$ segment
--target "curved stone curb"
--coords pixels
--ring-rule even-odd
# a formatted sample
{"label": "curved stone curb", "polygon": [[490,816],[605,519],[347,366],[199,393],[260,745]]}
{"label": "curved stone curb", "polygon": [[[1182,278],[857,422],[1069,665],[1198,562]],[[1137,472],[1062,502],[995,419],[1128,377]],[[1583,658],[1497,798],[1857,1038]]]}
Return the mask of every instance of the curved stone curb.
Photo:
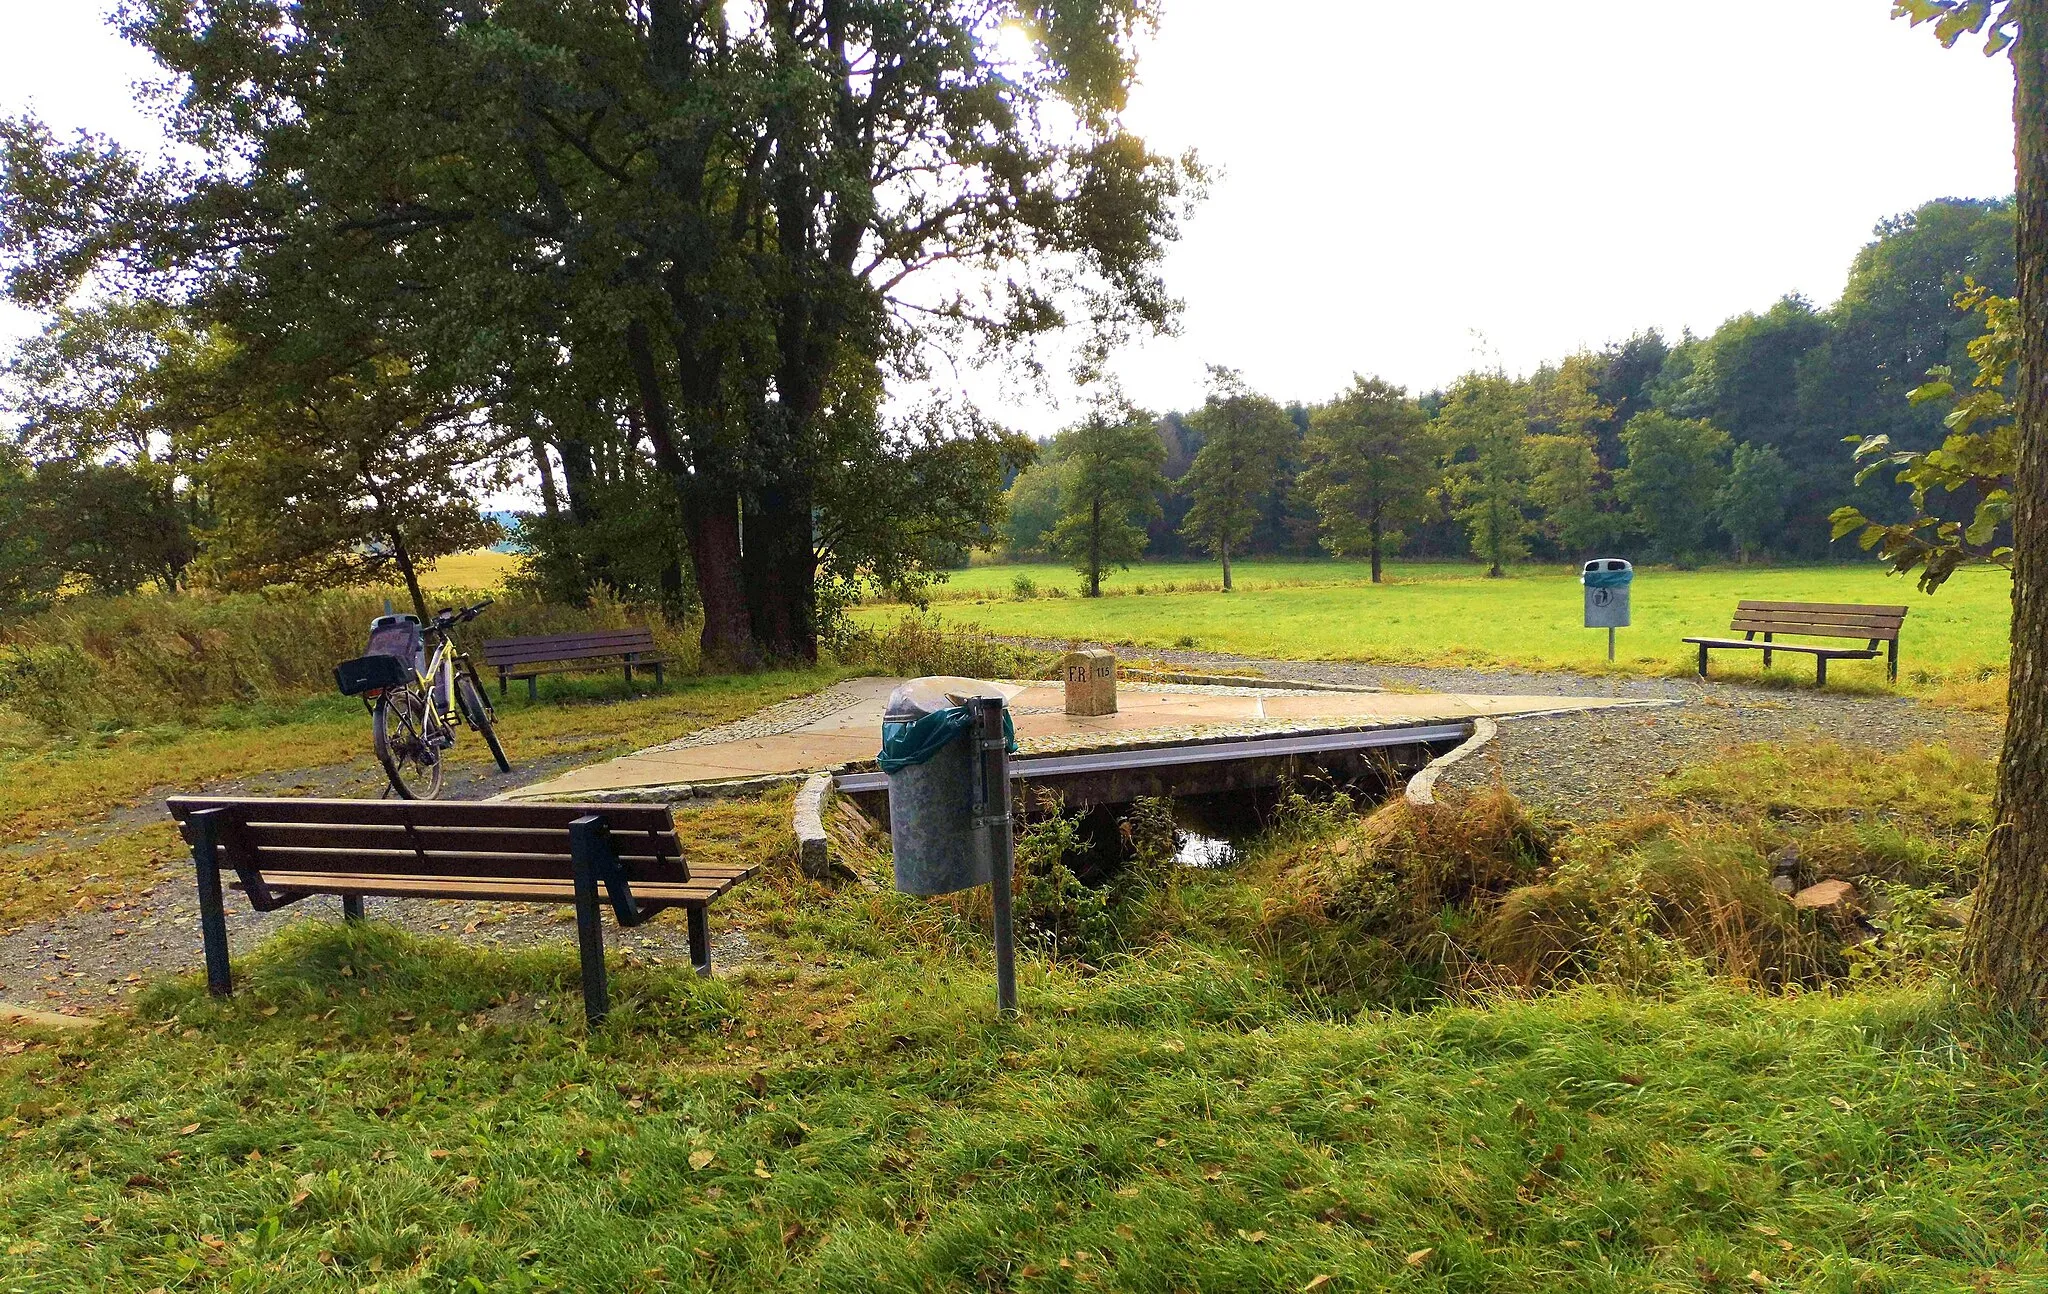
{"label": "curved stone curb", "polygon": [[51,1029],[78,1031],[96,1027],[102,1022],[99,1018],[67,1015],[9,1002],[0,1002],[0,1025],[18,1024]]}
{"label": "curved stone curb", "polygon": [[1403,795],[1409,804],[1417,806],[1435,805],[1434,786],[1439,776],[1450,767],[1480,750],[1498,735],[1499,728],[1495,718],[1479,717],[1474,720],[1472,734],[1464,743],[1432,761],[1410,779]]}
{"label": "curved stone curb", "polygon": [[833,775],[826,772],[812,773],[794,798],[792,817],[792,828],[797,841],[799,867],[806,876],[820,880],[828,878],[831,870],[830,842],[823,823],[826,801],[833,789]]}

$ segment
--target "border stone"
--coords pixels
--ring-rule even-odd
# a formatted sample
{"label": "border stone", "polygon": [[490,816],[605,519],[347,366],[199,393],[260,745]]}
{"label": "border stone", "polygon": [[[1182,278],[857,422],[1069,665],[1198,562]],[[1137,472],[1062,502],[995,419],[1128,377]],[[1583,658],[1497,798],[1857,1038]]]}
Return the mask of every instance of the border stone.
{"label": "border stone", "polygon": [[1238,687],[1266,690],[1359,693],[1382,692],[1384,688],[1366,685],[1350,685],[1254,676],[1227,675],[1171,670],[1163,670],[1119,665],[1118,670],[1120,675],[1133,681],[1210,686]]}
{"label": "border stone", "polygon": [[834,786],[833,774],[818,771],[807,778],[795,798],[792,813],[792,829],[797,841],[799,867],[803,874],[815,880],[826,880],[831,874],[830,842],[823,820],[827,800]]}
{"label": "border stone", "polygon": [[1450,767],[1482,749],[1498,735],[1499,725],[1492,717],[1479,717],[1474,720],[1472,733],[1464,743],[1432,761],[1410,779],[1404,792],[1404,797],[1409,804],[1421,807],[1435,804],[1434,785],[1440,775]]}

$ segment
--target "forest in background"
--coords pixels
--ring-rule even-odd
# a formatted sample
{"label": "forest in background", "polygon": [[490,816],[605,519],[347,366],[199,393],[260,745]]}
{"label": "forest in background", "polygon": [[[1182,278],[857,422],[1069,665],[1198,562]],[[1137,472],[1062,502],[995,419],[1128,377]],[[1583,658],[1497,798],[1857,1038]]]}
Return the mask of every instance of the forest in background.
{"label": "forest in background", "polygon": [[[1217,550],[1214,534],[1188,522],[1206,490],[1201,454],[1225,422],[1263,421],[1259,469],[1234,483],[1251,497],[1234,555],[1310,556],[1329,549],[1364,556],[1367,539],[1355,533],[1361,506],[1387,506],[1386,555],[1575,560],[1605,552],[1659,560],[1860,557],[1848,543],[1831,548],[1829,514],[1850,504],[1873,516],[1905,512],[1908,492],[1881,471],[1859,485],[1852,441],[1883,435],[1897,450],[1931,450],[1943,441],[1945,405],[1908,399],[1935,368],[1966,369],[1966,348],[1985,323],[1956,299],[1977,285],[2000,297],[2014,292],[2014,215],[2011,201],[1946,198],[1884,220],[1852,263],[1841,298],[1823,310],[1797,295],[1729,319],[1708,335],[1669,339],[1654,329],[1547,364],[1523,378],[1476,370],[1446,389],[1409,395],[1367,379],[1319,406],[1255,396],[1221,371],[1204,407],[1152,417],[1124,406],[1109,421],[1149,420],[1160,447],[1147,499],[1127,493],[1122,555],[1179,558]],[[1048,440],[1035,464],[1013,479],[998,549],[1013,557],[1071,556],[1086,576],[1086,555],[1059,532],[1074,503],[1075,460],[1098,417]],[[1406,456],[1416,461],[1361,484],[1359,467]],[[1361,420],[1360,392],[1377,411]],[[1397,399],[1411,410],[1405,420],[1387,404]]]}

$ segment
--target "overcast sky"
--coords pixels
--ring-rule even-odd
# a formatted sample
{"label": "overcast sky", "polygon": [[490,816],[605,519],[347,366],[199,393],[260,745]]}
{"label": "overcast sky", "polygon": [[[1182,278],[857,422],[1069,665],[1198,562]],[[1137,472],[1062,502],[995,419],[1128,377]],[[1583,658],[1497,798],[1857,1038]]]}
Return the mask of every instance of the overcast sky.
{"label": "overcast sky", "polygon": [[[1168,284],[1187,303],[1182,335],[1133,348],[1112,366],[1134,399],[1159,409],[1199,403],[1205,364],[1237,366],[1254,386],[1283,399],[1320,400],[1359,370],[1425,389],[1482,363],[1514,371],[1645,328],[1710,330],[1725,317],[1796,291],[1826,305],[1877,220],[1938,196],[1998,197],[2012,189],[2009,65],[1887,20],[1891,0],[1793,0],[1768,7],[1713,0],[1469,0],[1441,7],[1383,0],[1164,0],[1164,24],[1145,52],[1130,122],[1160,150],[1195,147],[1219,177],[1167,264]],[[0,0],[0,112],[31,106],[55,126],[84,126],[143,143],[154,137],[128,88],[150,65],[99,25],[95,0]],[[1071,392],[1047,401],[982,376],[966,383],[1004,422],[1042,433],[1073,416]],[[28,331],[34,319],[0,306],[0,338]]]}

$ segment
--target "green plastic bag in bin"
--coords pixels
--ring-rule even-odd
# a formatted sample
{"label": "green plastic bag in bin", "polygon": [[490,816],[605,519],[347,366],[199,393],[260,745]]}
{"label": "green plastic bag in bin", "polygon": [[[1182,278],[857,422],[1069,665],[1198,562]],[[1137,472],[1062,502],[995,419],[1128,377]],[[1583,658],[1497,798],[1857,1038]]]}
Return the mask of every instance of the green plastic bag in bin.
{"label": "green plastic bag in bin", "polygon": [[[938,678],[915,681],[898,692],[884,718],[878,767],[886,774],[929,761],[973,724],[973,714],[963,705],[932,705],[951,700],[953,695],[978,692],[987,685],[966,679]],[[1008,752],[1015,753],[1017,745],[1012,717],[1006,704],[1002,715]],[[940,690],[947,684],[965,684],[969,686]]]}

